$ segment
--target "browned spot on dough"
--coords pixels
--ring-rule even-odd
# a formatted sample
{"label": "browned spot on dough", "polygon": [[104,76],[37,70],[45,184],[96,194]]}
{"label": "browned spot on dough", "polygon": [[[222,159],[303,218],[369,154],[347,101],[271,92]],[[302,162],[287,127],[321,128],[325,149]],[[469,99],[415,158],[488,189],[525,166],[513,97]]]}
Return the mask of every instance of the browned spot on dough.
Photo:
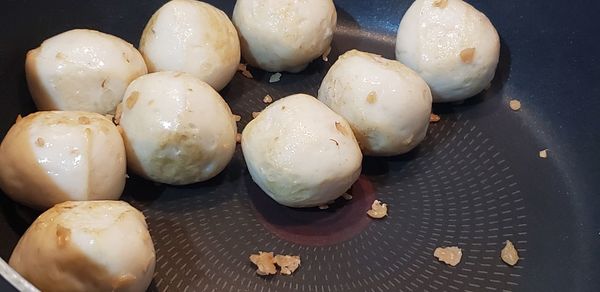
{"label": "browned spot on dough", "polygon": [[181,76],[184,74],[182,72],[178,72],[174,74],[174,78],[175,76],[176,78]]}
{"label": "browned spot on dough", "polygon": [[124,58],[127,63],[130,63],[130,61],[126,53],[124,51],[122,54]]}
{"label": "browned spot on dough", "polygon": [[434,0],[433,2],[433,6],[435,7],[442,8],[446,8],[448,4],[448,0]]}
{"label": "browned spot on dough", "polygon": [[343,135],[346,136],[348,135],[348,129],[346,129],[346,127],[339,122],[336,121],[335,124],[336,129]]}
{"label": "browned spot on dough", "polygon": [[56,230],[57,245],[59,248],[63,248],[67,245],[70,240],[71,232],[71,230],[60,225],[57,225]]}
{"label": "browned spot on dough", "polygon": [[476,48],[465,48],[467,49],[463,49],[460,53],[460,57],[463,63],[469,64],[470,63],[473,61],[475,53]]}
{"label": "browned spot on dough", "polygon": [[65,56],[62,52],[58,52],[55,57],[60,60],[64,60],[65,58]]}
{"label": "browned spot on dough", "polygon": [[107,80],[108,79],[104,79],[101,84],[101,87],[104,88],[105,88]]}
{"label": "browned spot on dough", "polygon": [[44,147],[45,145],[45,140],[43,139],[44,138],[38,137],[35,142],[35,144],[39,147]]}
{"label": "browned spot on dough", "polygon": [[89,118],[84,116],[82,116],[78,118],[78,123],[82,125],[87,125],[91,123],[89,122],[91,122]]}
{"label": "browned spot on dough", "polygon": [[376,103],[377,99],[377,93],[375,91],[371,91],[368,95],[366,99],[369,104],[373,104]]}
{"label": "browned spot on dough", "polygon": [[135,105],[139,97],[139,92],[137,91],[133,91],[129,97],[128,97],[126,101],[126,105],[128,109],[132,109]]}

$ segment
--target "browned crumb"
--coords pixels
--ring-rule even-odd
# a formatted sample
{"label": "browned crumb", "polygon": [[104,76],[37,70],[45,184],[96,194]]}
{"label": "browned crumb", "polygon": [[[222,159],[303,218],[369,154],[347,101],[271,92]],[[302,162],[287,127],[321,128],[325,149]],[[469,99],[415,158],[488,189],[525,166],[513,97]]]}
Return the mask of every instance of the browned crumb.
{"label": "browned crumb", "polygon": [[275,261],[273,252],[265,252],[259,251],[259,254],[252,254],[249,258],[251,262],[257,266],[256,274],[263,276],[276,274],[277,272],[275,265],[274,266]]}
{"label": "browned crumb", "polygon": [[510,240],[505,241],[505,246],[501,251],[501,259],[507,264],[511,266],[512,266],[516,265],[519,259],[518,253],[516,249]]}
{"label": "browned crumb", "polygon": [[22,120],[22,117],[19,113],[18,115],[15,122],[20,122],[18,121]]}
{"label": "browned crumb", "polygon": [[331,46],[329,46],[322,55],[322,60],[326,62],[328,62],[328,57],[331,52]]}
{"label": "browned crumb", "polygon": [[460,263],[462,255],[462,250],[459,248],[455,246],[451,247],[445,247],[441,248],[439,247],[434,250],[434,256],[439,259],[438,260],[443,262],[449,265],[454,266],[458,265]]}
{"label": "browned crumb", "polygon": [[259,112],[252,112],[252,117],[254,118],[259,117],[257,116],[261,113]]}
{"label": "browned crumb", "polygon": [[348,131],[340,122],[336,121],[335,124],[336,129],[342,134],[342,135],[347,136],[348,132]]}
{"label": "browned crumb", "polygon": [[236,142],[239,143],[241,142],[242,136],[240,133],[236,133]]}
{"label": "browned crumb", "polygon": [[119,103],[116,108],[114,119],[114,123],[117,125],[119,125],[122,113],[122,103]]}
{"label": "browned crumb", "polygon": [[59,52],[55,55],[56,59],[64,60],[65,59],[65,55],[61,52]]}
{"label": "browned crumb", "polygon": [[137,91],[133,91],[130,96],[126,99],[126,105],[128,109],[132,109],[136,103],[139,97],[139,92]]}
{"label": "browned crumb", "polygon": [[353,196],[347,193],[345,193],[341,196],[346,200],[352,200],[353,198]]}
{"label": "browned crumb", "polygon": [[43,139],[44,138],[38,137],[35,142],[35,144],[39,147],[44,147],[45,145],[45,140]]}
{"label": "browned crumb", "polygon": [[281,255],[276,255],[274,259],[276,264],[280,267],[280,274],[286,275],[290,275],[300,266],[301,262],[300,258],[299,256]]}
{"label": "browned crumb", "polygon": [[272,74],[269,80],[269,83],[275,83],[280,81],[282,76],[282,74],[278,72],[273,74]]}
{"label": "browned crumb", "polygon": [[434,0],[433,2],[433,6],[435,7],[442,8],[446,8],[448,4],[448,0]]}
{"label": "browned crumb", "polygon": [[238,72],[239,70],[243,76],[247,78],[252,79],[253,77],[252,73],[247,69],[247,65],[245,64],[239,64],[238,68]]}
{"label": "browned crumb", "polygon": [[475,48],[465,48],[467,49],[463,49],[460,53],[460,57],[463,63],[469,64],[470,63],[473,61],[475,53]]}
{"label": "browned crumb", "polygon": [[322,205],[318,207],[320,210],[325,210],[329,208],[329,206],[327,205]]}
{"label": "browned crumb", "polygon": [[441,117],[439,115],[431,113],[430,118],[430,122],[432,123],[436,123],[440,121],[441,119]]}
{"label": "browned crumb", "polygon": [[539,157],[543,159],[546,159],[548,156],[548,149],[544,149],[544,150],[539,151]]}
{"label": "browned crumb", "polygon": [[519,111],[521,108],[521,102],[518,100],[512,99],[514,100],[510,100],[509,105],[510,108],[514,111]]}
{"label": "browned crumb", "polygon": [[104,88],[105,88],[107,80],[108,79],[104,79],[101,84],[101,87]]}
{"label": "browned crumb", "polygon": [[91,123],[89,122],[91,122],[89,118],[84,116],[82,116],[78,118],[78,123],[82,125],[87,125]]}
{"label": "browned crumb", "polygon": [[241,116],[237,115],[233,115],[234,119],[235,122],[239,122],[241,120]]}
{"label": "browned crumb", "polygon": [[377,99],[377,93],[375,91],[371,91],[368,95],[366,99],[369,104],[373,104],[376,103]]}
{"label": "browned crumb", "polygon": [[263,98],[263,102],[267,104],[271,103],[273,102],[273,98],[269,95],[267,95]]}
{"label": "browned crumb", "polygon": [[57,245],[59,248],[63,248],[69,242],[71,234],[71,230],[60,225],[57,225],[56,229]]}
{"label": "browned crumb", "polygon": [[372,205],[370,210],[367,211],[368,216],[375,219],[380,219],[386,216],[387,216],[387,204],[383,203],[379,200],[375,200]]}

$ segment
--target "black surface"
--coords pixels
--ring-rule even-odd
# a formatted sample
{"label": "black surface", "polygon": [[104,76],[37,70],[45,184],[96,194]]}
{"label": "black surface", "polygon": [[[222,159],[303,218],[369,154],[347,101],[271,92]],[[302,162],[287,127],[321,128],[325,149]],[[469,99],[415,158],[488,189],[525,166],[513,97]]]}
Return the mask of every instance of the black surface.
{"label": "black surface", "polygon": [[[600,5],[592,1],[507,1],[469,1],[488,15],[502,37],[501,63],[491,89],[461,105],[434,106],[444,120],[432,126],[427,140],[415,151],[402,157],[366,159],[362,178],[352,191],[355,198],[326,211],[286,209],[271,202],[250,180],[239,150],[225,172],[210,182],[177,188],[154,185],[134,177],[128,181],[125,198],[146,213],[158,254],[157,271],[151,290],[228,291],[412,291],[431,290],[600,291],[600,193],[600,137],[600,126],[595,117],[600,111],[600,69],[597,13]],[[33,111],[23,72],[24,54],[48,37],[72,28],[92,28],[116,35],[136,44],[147,19],[163,1],[9,1],[4,1],[0,19],[4,31],[0,36],[0,134],[4,135],[17,115]],[[377,0],[365,1],[337,1],[339,24],[329,64],[317,60],[304,72],[296,75],[284,74],[280,83],[268,84],[269,74],[254,70],[255,79],[249,80],[238,75],[222,93],[235,113],[242,115],[241,130],[253,112],[265,107],[260,100],[267,93],[277,98],[300,91],[315,95],[321,79],[336,56],[350,48],[360,48],[392,58],[395,30],[410,1]],[[246,257],[259,249],[302,255],[302,267],[291,277],[258,278]],[[0,196],[0,257],[7,259],[19,236],[35,216]],[[452,269],[431,257],[434,246],[456,244],[464,249],[463,263]],[[383,221],[371,222],[362,211],[374,196],[390,203],[390,216]],[[505,239],[514,241],[523,258],[515,268],[506,267],[497,256]],[[510,98],[522,100],[522,111],[512,113],[507,105]],[[210,1],[230,14],[235,1]],[[538,150],[549,148],[549,160],[538,159]]]}

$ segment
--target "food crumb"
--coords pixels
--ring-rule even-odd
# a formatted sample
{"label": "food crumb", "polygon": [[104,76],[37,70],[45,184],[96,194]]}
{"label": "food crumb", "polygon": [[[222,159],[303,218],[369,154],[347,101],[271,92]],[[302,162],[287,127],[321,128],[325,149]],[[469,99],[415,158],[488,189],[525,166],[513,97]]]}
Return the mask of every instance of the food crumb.
{"label": "food crumb", "polygon": [[327,205],[322,205],[318,207],[320,210],[325,210],[329,208],[329,206]]}
{"label": "food crumb", "polygon": [[269,95],[266,95],[263,99],[263,103],[264,103],[268,104],[273,102],[273,98]]}
{"label": "food crumb", "polygon": [[353,198],[353,196],[347,193],[345,193],[341,196],[346,200],[352,200]]}
{"label": "food crumb", "polygon": [[113,122],[117,125],[119,125],[122,113],[122,102],[117,105]]}
{"label": "food crumb", "polygon": [[249,258],[251,262],[257,266],[256,274],[264,276],[276,274],[277,272],[275,265],[274,266],[275,261],[273,252],[265,252],[259,251],[259,254],[252,254]]}
{"label": "food crumb", "polygon": [[548,156],[548,149],[544,149],[544,150],[539,151],[539,157],[543,159],[546,159]]}
{"label": "food crumb", "polygon": [[233,117],[235,122],[239,122],[241,120],[241,116],[237,115],[234,114]]}
{"label": "food crumb", "polygon": [[502,249],[501,254],[501,259],[507,264],[511,266],[515,266],[519,259],[518,253],[512,242],[508,239],[505,243],[505,247]]}
{"label": "food crumb", "polygon": [[44,147],[45,145],[45,140],[43,139],[44,138],[38,137],[35,142],[35,144],[39,147]]}
{"label": "food crumb", "polygon": [[433,113],[431,113],[430,118],[430,122],[432,123],[436,123],[440,121],[441,119],[442,118],[438,115]]}
{"label": "food crumb", "polygon": [[447,1],[449,0],[434,0],[433,2],[433,6],[435,7],[442,8],[446,8],[448,4]]}
{"label": "food crumb", "polygon": [[273,74],[272,74],[269,80],[269,83],[275,83],[280,81],[281,79],[282,74],[278,72]]}
{"label": "food crumb", "polygon": [[463,63],[469,64],[470,63],[473,61],[475,52],[475,48],[465,48],[467,49],[463,49],[460,53],[460,57]]}
{"label": "food crumb", "polygon": [[252,79],[253,77],[252,73],[247,69],[247,65],[245,64],[239,64],[238,67],[238,71],[240,71],[243,76],[247,78]]}
{"label": "food crumb", "polygon": [[510,100],[509,104],[510,108],[514,111],[519,111],[521,108],[521,102],[518,100],[512,99],[514,100]]}
{"label": "food crumb", "polygon": [[322,55],[322,60],[326,62],[328,62],[328,57],[331,52],[332,49],[331,46],[329,46]]}
{"label": "food crumb", "polygon": [[252,112],[252,117],[255,118],[261,113],[259,112]]}
{"label": "food crumb", "polygon": [[347,136],[348,134],[348,133],[345,127],[340,122],[336,121],[335,124],[335,126],[338,132],[339,131],[342,135]]}
{"label": "food crumb", "polygon": [[276,255],[274,259],[276,264],[280,267],[280,274],[286,275],[290,275],[295,271],[297,270],[301,263],[300,257],[298,256],[282,255]]}
{"label": "food crumb", "polygon": [[239,143],[240,143],[242,139],[242,135],[240,133],[236,133],[236,142]]}
{"label": "food crumb", "polygon": [[377,93],[375,91],[371,91],[368,95],[366,99],[369,104],[373,104],[376,103],[377,99]]}
{"label": "food crumb", "polygon": [[387,216],[387,212],[388,208],[387,209],[387,204],[383,203],[379,200],[375,200],[372,205],[370,210],[367,211],[367,215],[372,218],[376,219],[380,219],[386,216]]}
{"label": "food crumb", "polygon": [[87,125],[91,123],[90,119],[88,117],[82,116],[78,118],[78,123],[82,125]]}
{"label": "food crumb", "polygon": [[126,172],[125,177],[127,179],[131,178],[130,177]]}
{"label": "food crumb", "polygon": [[443,262],[449,265],[454,266],[458,265],[460,263],[462,255],[462,250],[459,248],[455,246],[451,247],[442,247],[444,248],[439,247],[434,250],[434,256],[439,259],[438,260]]}

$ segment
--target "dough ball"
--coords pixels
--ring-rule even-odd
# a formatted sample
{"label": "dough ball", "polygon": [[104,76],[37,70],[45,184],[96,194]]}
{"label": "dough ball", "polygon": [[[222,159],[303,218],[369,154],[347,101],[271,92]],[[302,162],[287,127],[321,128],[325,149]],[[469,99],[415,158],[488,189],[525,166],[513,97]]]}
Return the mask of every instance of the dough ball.
{"label": "dough ball", "polygon": [[39,216],[20,239],[9,260],[9,264],[26,279],[43,291],[140,291],[145,291],[151,282],[155,266],[155,251],[143,214],[124,201],[88,201],[86,202],[66,202],[56,205]]}
{"label": "dough ball", "polygon": [[168,2],[155,12],[144,29],[140,44],[140,49],[148,65],[150,72],[167,71],[175,71],[186,72],[196,76],[217,90],[224,88],[234,76],[240,62],[240,46],[238,36],[235,28],[226,14],[222,11],[209,4],[194,0],[175,0]]}
{"label": "dough ball", "polygon": [[10,129],[0,146],[0,187],[13,200],[37,209],[47,209],[58,203],[70,201],[118,199],[123,191],[125,180],[126,162],[125,151],[122,138],[118,130],[110,120],[101,115],[95,113],[68,111],[48,111],[35,113],[18,120]]}
{"label": "dough ball", "polygon": [[117,105],[121,102],[124,91],[130,82],[136,78],[147,73],[147,68],[141,55],[132,45],[117,37],[97,31],[84,29],[76,29],[59,34],[44,41],[41,46],[28,52],[25,67],[27,80],[32,97],[39,110],[76,110],[101,113],[99,114],[114,113]]}
{"label": "dough ball", "polygon": [[324,54],[330,46],[336,25],[337,17],[335,7],[332,0],[237,0],[233,14],[233,20],[240,34],[242,46],[242,54],[245,60],[251,65],[272,72],[286,71],[297,72],[304,70],[310,62]]}
{"label": "dough ball", "polygon": [[406,153],[418,145],[425,137],[429,124],[432,102],[431,92],[425,81],[412,70],[395,60],[389,60],[374,54],[354,50],[344,53],[331,68],[324,79],[319,90],[319,99],[337,113],[346,118],[352,128],[361,148],[366,155],[388,156]]}
{"label": "dough ball", "polygon": [[208,180],[222,171],[232,158],[236,144],[237,126],[229,107],[220,95],[209,85],[190,74],[178,72],[159,72],[143,76],[134,81],[127,89],[122,107],[119,123],[123,130],[129,167],[135,172],[151,180],[162,183],[177,185],[189,184]]}
{"label": "dough ball", "polygon": [[494,76],[499,58],[500,45],[498,33],[487,17],[469,4],[460,0],[416,0],[411,6],[403,17],[398,30],[396,48],[396,58],[400,61],[420,74],[431,88],[434,102],[447,102],[461,100],[474,96],[488,87]]}
{"label": "dough ball", "polygon": [[347,121],[313,97],[303,94],[297,94],[280,99],[269,106],[247,125],[242,134],[242,149],[251,176],[261,189],[280,204],[292,207],[312,207],[326,204],[344,194],[358,178],[361,170],[362,153]]}

